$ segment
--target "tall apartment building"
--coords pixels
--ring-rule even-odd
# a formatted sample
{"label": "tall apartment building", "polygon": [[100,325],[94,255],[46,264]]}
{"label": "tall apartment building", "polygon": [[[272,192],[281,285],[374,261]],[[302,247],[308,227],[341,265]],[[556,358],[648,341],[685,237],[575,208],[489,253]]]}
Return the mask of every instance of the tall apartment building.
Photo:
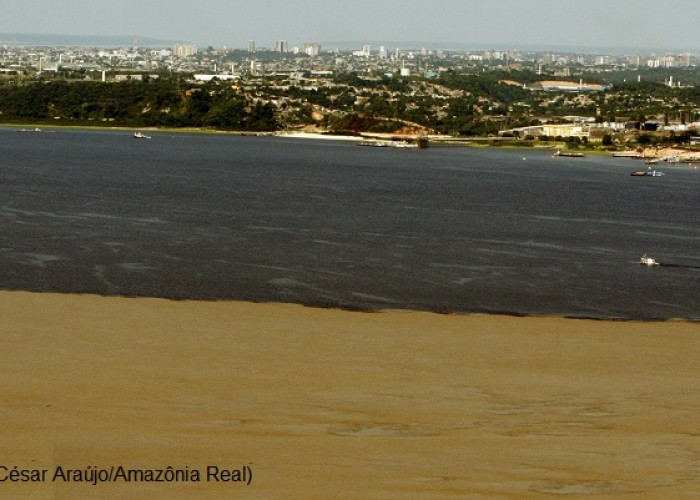
{"label": "tall apartment building", "polygon": [[254,40],[249,40],[247,44],[247,51],[250,52],[255,52],[256,49],[255,42]]}
{"label": "tall apartment building", "polygon": [[277,40],[276,43],[275,51],[278,52],[283,53],[287,53],[288,51],[288,42],[285,40]]}
{"label": "tall apartment building", "polygon": [[371,53],[371,45],[364,45],[362,49],[357,51],[353,51],[353,55],[357,57],[370,57]]}
{"label": "tall apartment building", "polygon": [[303,45],[303,52],[310,56],[315,57],[319,55],[320,53],[320,45],[316,44],[308,43]]}
{"label": "tall apartment building", "polygon": [[172,50],[174,56],[181,57],[185,57],[192,56],[196,55],[197,51],[197,46],[193,45],[188,45],[174,44]]}

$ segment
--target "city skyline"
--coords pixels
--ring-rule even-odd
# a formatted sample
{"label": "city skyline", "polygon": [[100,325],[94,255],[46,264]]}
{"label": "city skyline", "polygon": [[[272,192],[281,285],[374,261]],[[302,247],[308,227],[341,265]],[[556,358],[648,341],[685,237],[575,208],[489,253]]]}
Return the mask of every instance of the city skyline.
{"label": "city skyline", "polygon": [[384,40],[399,43],[414,42],[482,47],[529,46],[533,47],[644,48],[659,50],[700,50],[700,40],[695,33],[694,22],[700,15],[700,2],[680,0],[671,7],[646,0],[641,1],[621,0],[614,2],[591,0],[583,4],[550,0],[503,0],[499,2],[439,0],[430,4],[414,0],[373,2],[362,0],[351,2],[323,2],[316,0],[301,0],[292,4],[278,0],[234,5],[224,0],[211,0],[201,7],[179,0],[123,0],[119,3],[96,0],[66,0],[59,3],[49,0],[25,0],[5,6],[0,25],[0,33],[20,33],[148,37],[187,42],[202,46],[244,48],[248,40],[255,40],[258,47],[274,48],[277,40],[285,40],[292,46],[308,42],[363,41],[369,43]]}

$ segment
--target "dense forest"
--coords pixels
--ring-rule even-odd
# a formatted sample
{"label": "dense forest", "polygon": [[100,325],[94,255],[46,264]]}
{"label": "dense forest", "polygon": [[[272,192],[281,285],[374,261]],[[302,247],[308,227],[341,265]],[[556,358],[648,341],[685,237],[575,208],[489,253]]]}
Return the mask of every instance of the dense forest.
{"label": "dense forest", "polygon": [[58,81],[18,86],[0,87],[0,116],[3,121],[23,121],[40,122],[107,123],[129,126],[204,127],[257,131],[275,130],[278,126],[275,116],[275,107],[268,103],[249,103],[240,95],[228,89],[214,93],[204,88],[189,88],[182,91],[176,81],[153,80],[149,81],[132,81],[116,83]]}

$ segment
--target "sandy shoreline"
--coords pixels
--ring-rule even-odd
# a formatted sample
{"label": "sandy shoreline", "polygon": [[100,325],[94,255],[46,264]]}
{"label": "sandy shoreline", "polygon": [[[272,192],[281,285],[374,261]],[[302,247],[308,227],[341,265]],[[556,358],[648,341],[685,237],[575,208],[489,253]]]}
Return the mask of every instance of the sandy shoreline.
{"label": "sandy shoreline", "polygon": [[[289,305],[230,302],[199,302],[0,292],[1,409],[0,466],[56,471],[56,467],[101,469],[113,466],[135,469],[175,468],[202,471],[202,482],[65,483],[61,481],[26,483],[0,482],[0,495],[16,498],[114,498],[151,496],[277,498],[463,498],[467,496],[530,497],[573,495],[612,497],[629,493],[636,498],[667,498],[700,495],[700,348],[700,324],[682,322],[642,323],[476,315],[457,316],[415,312],[357,313]],[[206,482],[205,470],[210,465],[253,472],[252,484]]]}

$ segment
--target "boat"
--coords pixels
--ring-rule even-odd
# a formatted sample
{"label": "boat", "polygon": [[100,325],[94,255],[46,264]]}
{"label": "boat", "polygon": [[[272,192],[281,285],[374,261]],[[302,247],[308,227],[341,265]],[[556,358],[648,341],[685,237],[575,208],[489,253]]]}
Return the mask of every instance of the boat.
{"label": "boat", "polygon": [[653,170],[648,170],[644,171],[634,171],[630,173],[631,176],[656,177],[664,176],[666,174],[664,173],[659,171]]}
{"label": "boat", "polygon": [[403,148],[417,148],[420,146],[416,143],[411,143],[407,141],[400,141],[388,140],[384,141],[370,140],[364,140],[356,143],[361,146],[380,147]]}
{"label": "boat", "polygon": [[646,255],[648,254],[644,254],[640,259],[640,264],[642,265],[653,266],[657,266],[660,264],[653,258]]}
{"label": "boat", "polygon": [[621,152],[614,152],[612,156],[614,157],[625,158],[641,158],[643,157],[642,153],[635,151],[623,151]]}
{"label": "boat", "polygon": [[133,136],[136,139],[151,139],[151,137],[144,134],[140,132],[135,132]]}
{"label": "boat", "polygon": [[553,153],[552,157],[573,157],[577,158],[584,157],[584,154],[579,152],[563,152],[559,150]]}

